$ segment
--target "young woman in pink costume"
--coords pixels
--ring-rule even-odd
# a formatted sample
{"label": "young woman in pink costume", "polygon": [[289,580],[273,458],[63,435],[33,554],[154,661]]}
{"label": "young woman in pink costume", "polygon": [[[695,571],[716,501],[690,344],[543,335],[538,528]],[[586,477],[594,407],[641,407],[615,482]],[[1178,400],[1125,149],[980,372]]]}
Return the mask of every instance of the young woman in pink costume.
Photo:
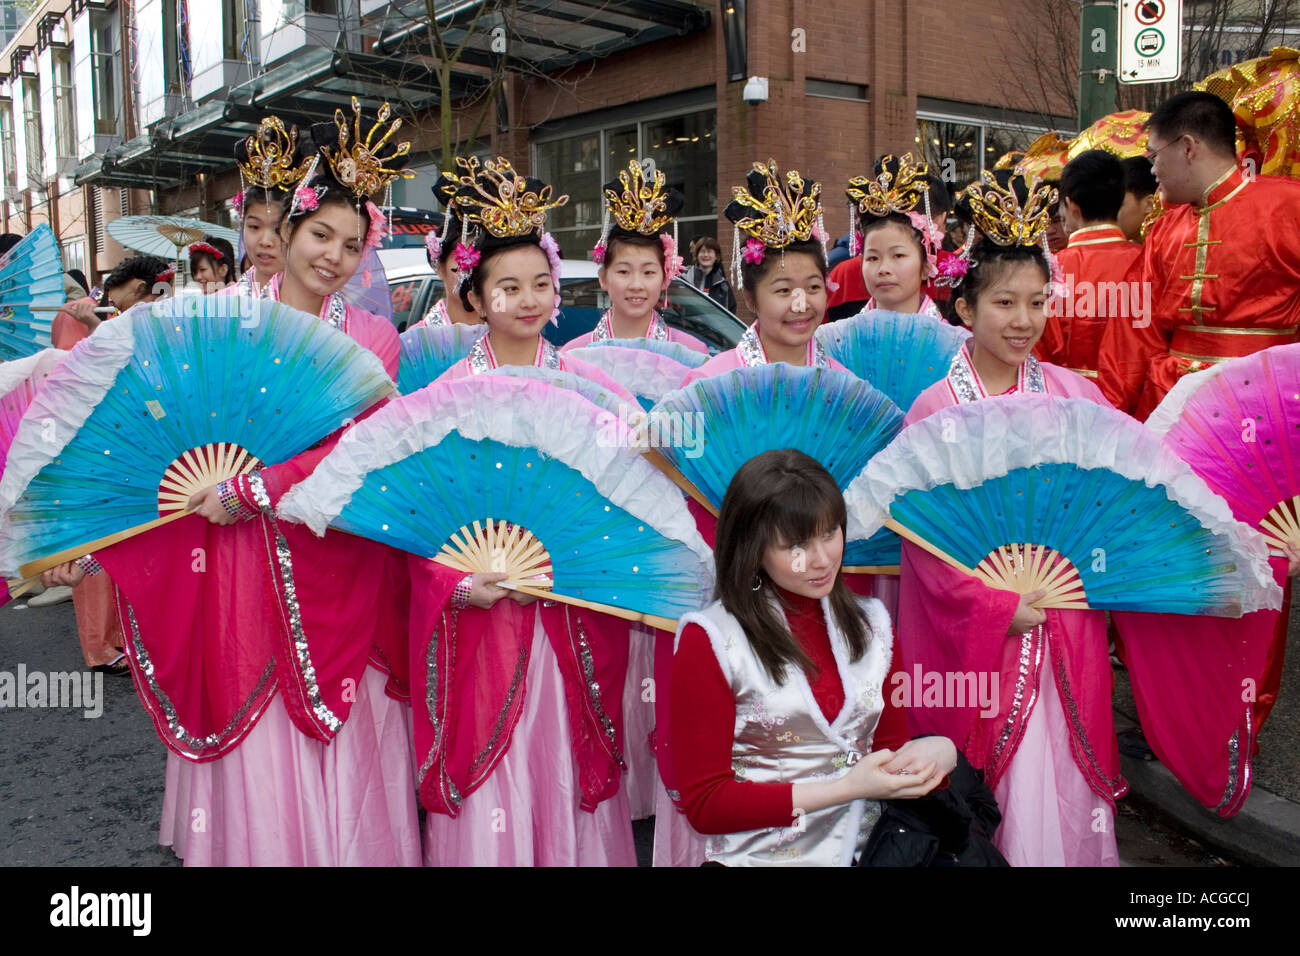
{"label": "young woman in pink costume", "polygon": [[[94,556],[118,584],[118,603],[138,691],[169,751],[160,840],[191,865],[419,865],[420,853],[405,685],[405,614],[404,561],[395,551],[336,531],[319,540],[303,527],[276,520],[274,508],[285,491],[311,471],[338,439],[338,432],[306,453],[201,491],[189,501],[195,515],[105,549]],[[335,176],[340,162],[365,160],[354,143],[350,150],[322,149],[313,174],[298,188],[281,228],[286,268],[267,283],[266,295],[329,322],[378,356],[390,376],[396,377],[399,350],[396,331],[387,320],[344,304],[339,292],[358,268],[365,247],[378,245],[385,221],[367,196],[393,178],[405,152],[388,143],[377,158],[381,171],[345,185]],[[314,131],[321,143],[337,143],[336,127]],[[76,578],[84,569],[64,566],[59,573]]]}
{"label": "young woman in pink costume", "polygon": [[[627,664],[627,622],[553,602],[537,600],[494,586],[505,574],[464,574],[432,561],[409,558],[412,593],[410,621],[412,697],[420,798],[426,808],[425,865],[635,865],[629,807],[622,783],[623,751],[620,698]],[[487,321],[488,332],[438,380],[463,378],[511,365],[566,371],[597,382],[637,409],[635,398],[592,365],[562,354],[540,334],[558,310],[559,254],[554,239],[544,231],[544,212],[568,199],[550,200],[550,186],[520,175],[503,159],[484,163],[464,162],[457,202],[466,230],[454,254],[463,274],[461,291],[466,305]],[[518,409],[517,414],[546,414],[545,408]]]}
{"label": "young woman in pink costume", "polygon": [[[997,675],[1000,699],[996,716],[982,716],[975,708],[912,708],[908,717],[913,732],[942,733],[952,739],[976,768],[982,768],[1004,816],[994,842],[1012,865],[1118,865],[1114,825],[1114,801],[1128,791],[1120,772],[1113,722],[1105,613],[1093,610],[1037,610],[1033,605],[1044,593],[1020,594],[992,588],[904,541],[898,631],[905,671],[920,667],[924,673],[991,672]],[[1046,199],[1037,193],[1027,198],[1022,188],[1012,196],[1021,215],[1009,226],[979,202],[972,203],[981,237],[967,250],[954,306],[973,336],[954,359],[948,375],[919,396],[907,414],[906,425],[953,405],[1018,394],[1043,393],[1107,403],[1095,385],[1073,372],[1037,361],[1031,353],[1044,329],[1052,272],[1041,238],[1047,224]],[[985,189],[990,205],[1005,193],[990,180]]]}
{"label": "young woman in pink costume", "polygon": [[455,324],[479,325],[483,321],[478,314],[466,306],[457,291],[460,278],[460,269],[453,254],[461,239],[462,225],[460,217],[456,214],[454,198],[458,185],[453,177],[442,174],[433,190],[445,209],[442,231],[431,231],[426,238],[426,252],[430,266],[434,268],[443,286],[444,294],[412,328],[428,326],[443,327]]}
{"label": "young woman in pink costume", "polygon": [[[655,307],[661,296],[666,302],[669,286],[682,267],[677,251],[675,216],[685,204],[681,192],[668,186],[663,171],[650,171],[635,160],[601,191],[605,208],[603,233],[592,255],[599,265],[598,278],[611,303],[593,330],[568,342],[561,351],[566,353],[602,340],[637,338],[676,342],[705,355],[708,347],[693,335],[668,327]],[[653,816],[658,780],[651,737],[655,722],[654,693],[647,693],[653,680],[656,633],[635,625],[629,628],[629,662],[622,706],[626,741],[627,785],[633,820]]]}
{"label": "young woman in pink costume", "polygon": [[[707,346],[695,336],[667,326],[655,307],[661,297],[666,303],[669,285],[682,268],[677,250],[675,218],[685,204],[681,192],[667,186],[663,171],[648,172],[635,160],[613,181],[604,185],[602,195],[605,207],[603,232],[593,254],[601,287],[609,296],[610,306],[602,315],[593,331],[572,339],[563,348],[568,351],[610,339],[645,338],[679,343],[697,352],[708,354]],[[673,235],[662,230],[673,223]]]}
{"label": "young woman in pink costume", "polygon": [[233,202],[239,219],[241,244],[247,265],[234,286],[219,290],[218,294],[265,296],[271,278],[284,270],[284,251],[280,226],[290,205],[290,195],[306,174],[312,161],[312,150],[299,148],[297,127],[287,127],[278,116],[266,116],[249,139],[237,141],[234,151],[241,178],[241,186]]}

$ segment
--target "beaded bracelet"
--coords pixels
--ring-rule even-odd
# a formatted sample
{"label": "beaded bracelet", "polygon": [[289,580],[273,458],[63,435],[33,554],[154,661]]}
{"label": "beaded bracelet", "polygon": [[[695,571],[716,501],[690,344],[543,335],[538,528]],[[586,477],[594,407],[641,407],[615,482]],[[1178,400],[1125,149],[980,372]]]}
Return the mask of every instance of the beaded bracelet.
{"label": "beaded bracelet", "polygon": [[453,607],[458,610],[468,607],[470,598],[473,588],[473,574],[468,574],[458,583],[453,591],[451,599]]}
{"label": "beaded bracelet", "polygon": [[104,573],[104,568],[91,553],[82,557],[75,562],[82,571],[86,577]]}
{"label": "beaded bracelet", "polygon": [[236,483],[239,478],[225,479],[216,486],[220,503],[230,517],[241,521],[254,517],[256,512],[245,505],[238,493]]}

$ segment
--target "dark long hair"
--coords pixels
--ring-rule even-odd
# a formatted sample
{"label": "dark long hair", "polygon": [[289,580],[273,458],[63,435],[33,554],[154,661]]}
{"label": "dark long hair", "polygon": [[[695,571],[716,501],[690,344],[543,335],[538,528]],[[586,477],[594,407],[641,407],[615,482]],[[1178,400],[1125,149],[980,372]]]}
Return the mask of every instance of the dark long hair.
{"label": "dark long hair", "polygon": [[[810,456],[793,449],[767,451],[745,462],[730,482],[720,510],[714,548],[717,577],[715,595],[740,624],[754,652],[772,679],[783,685],[788,663],[807,668],[812,662],[793,637],[784,618],[776,612],[768,596],[778,593],[763,570],[763,557],[770,544],[797,544],[838,525],[843,533],[847,518],[844,497],[827,471]],[[866,650],[871,632],[865,615],[843,580],[842,571],[837,571],[829,601],[834,618],[847,640],[852,660],[858,660]],[[762,585],[754,590],[756,580]]]}

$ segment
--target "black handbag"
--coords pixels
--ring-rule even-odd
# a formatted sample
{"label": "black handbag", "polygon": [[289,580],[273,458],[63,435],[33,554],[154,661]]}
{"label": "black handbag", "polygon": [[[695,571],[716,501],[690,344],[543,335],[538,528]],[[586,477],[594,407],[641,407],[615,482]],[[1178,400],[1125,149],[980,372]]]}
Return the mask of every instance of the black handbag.
{"label": "black handbag", "polygon": [[971,766],[964,755],[958,751],[956,768],[949,774],[947,789],[934,791],[921,798],[882,801],[882,812],[856,865],[875,867],[1008,867],[1008,863],[992,842],[992,836],[1001,821],[1001,814],[994,796],[984,781],[982,773]]}

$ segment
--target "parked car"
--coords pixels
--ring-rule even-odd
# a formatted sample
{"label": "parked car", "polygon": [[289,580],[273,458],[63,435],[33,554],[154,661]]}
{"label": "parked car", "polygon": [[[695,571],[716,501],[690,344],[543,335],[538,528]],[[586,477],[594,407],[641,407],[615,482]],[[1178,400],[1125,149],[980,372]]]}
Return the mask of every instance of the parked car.
{"label": "parked car", "polygon": [[[669,288],[669,305],[659,311],[669,326],[686,332],[704,341],[712,354],[734,348],[747,327],[740,319],[696,288],[677,277]],[[379,253],[392,293],[393,321],[400,331],[422,318],[443,294],[441,281],[429,264],[422,248],[381,249]],[[608,304],[608,297],[599,285],[596,265],[590,261],[565,259],[562,264],[561,309],[558,325],[548,325],[544,334],[557,346],[593,329]]]}

